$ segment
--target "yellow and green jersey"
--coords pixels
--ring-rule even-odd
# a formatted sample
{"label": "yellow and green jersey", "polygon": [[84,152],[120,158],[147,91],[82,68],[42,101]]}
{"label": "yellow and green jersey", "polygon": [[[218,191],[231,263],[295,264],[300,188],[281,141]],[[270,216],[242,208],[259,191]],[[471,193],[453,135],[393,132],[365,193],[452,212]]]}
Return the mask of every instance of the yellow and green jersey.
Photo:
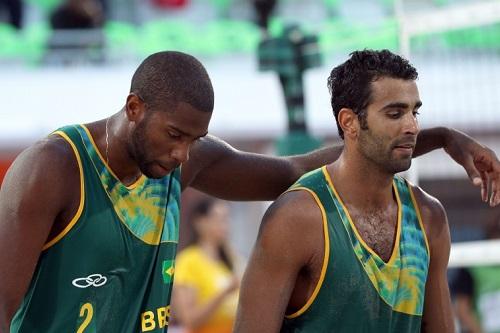
{"label": "yellow and green jersey", "polygon": [[161,179],[149,179],[143,176],[130,186],[123,185],[113,173],[99,152],[87,128],[82,125],[66,126],[52,134],[62,136],[71,146],[79,166],[81,195],[78,211],[65,229],[44,246],[27,293],[11,324],[11,333],[50,333],[73,332],[79,333],[108,332],[132,333],[143,332],[167,332],[170,313],[170,300],[174,269],[174,261],[178,238],[180,187],[180,168]]}
{"label": "yellow and green jersey", "polygon": [[336,190],[325,167],[304,175],[289,190],[303,190],[312,194],[322,213],[325,248],[324,259],[320,278],[310,298],[303,307],[296,312],[286,315],[280,332],[307,333],[336,332],[420,332],[424,302],[425,286],[430,258],[428,245],[417,204],[408,183],[400,177],[394,177],[393,188],[398,205],[398,219],[395,244],[391,258],[386,263],[366,244],[360,236],[346,208]]}

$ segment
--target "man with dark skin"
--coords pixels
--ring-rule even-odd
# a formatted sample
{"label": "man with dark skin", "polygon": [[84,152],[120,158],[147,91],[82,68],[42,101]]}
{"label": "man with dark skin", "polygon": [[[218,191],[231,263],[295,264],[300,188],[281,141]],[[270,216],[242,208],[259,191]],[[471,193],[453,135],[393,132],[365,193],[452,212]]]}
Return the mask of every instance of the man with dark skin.
{"label": "man with dark skin", "polygon": [[[275,198],[305,172],[335,160],[341,152],[341,147],[328,148],[303,156],[280,158],[238,151],[221,140],[207,134],[214,103],[213,90],[208,75],[203,67],[194,57],[178,52],[161,52],[150,56],[140,65],[132,79],[131,89],[122,110],[108,118],[84,125],[66,126],[21,153],[6,175],[0,193],[0,332],[89,332],[167,332],[170,313],[169,305],[178,232],[180,192],[189,186],[224,199],[235,200],[269,200]],[[483,199],[494,205],[500,203],[500,164],[494,153],[460,132],[443,128],[421,131],[414,156],[442,147],[465,168],[474,183],[482,186]]]}
{"label": "man with dark skin", "polygon": [[303,176],[271,205],[263,219],[258,238],[242,282],[235,332],[240,333],[258,332],[263,333],[286,332],[302,333],[351,332],[454,332],[446,273],[450,247],[448,222],[443,207],[437,200],[394,174],[409,169],[419,130],[417,116],[421,103],[416,82],[417,72],[406,60],[388,51],[355,51],[346,62],[333,69],[329,79],[332,106],[340,133],[345,142],[342,154],[336,161]]}

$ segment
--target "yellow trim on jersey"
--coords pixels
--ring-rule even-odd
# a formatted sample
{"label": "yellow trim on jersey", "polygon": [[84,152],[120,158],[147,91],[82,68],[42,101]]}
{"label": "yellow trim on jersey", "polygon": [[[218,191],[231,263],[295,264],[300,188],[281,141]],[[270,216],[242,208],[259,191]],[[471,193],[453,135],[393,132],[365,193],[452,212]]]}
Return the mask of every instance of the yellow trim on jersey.
{"label": "yellow trim on jersey", "polygon": [[324,239],[325,244],[324,249],[324,255],[322,267],[319,279],[312,294],[305,304],[296,312],[285,316],[285,317],[289,319],[296,318],[304,313],[312,304],[316,298],[323,283],[328,265],[329,260],[330,246],[329,236],[328,229],[327,218],[325,210],[321,202],[316,193],[308,188],[302,187],[295,187],[287,191],[284,193],[299,190],[303,190],[311,194],[316,202],[321,211],[322,216]]}
{"label": "yellow trim on jersey", "polygon": [[387,262],[381,259],[379,255],[369,246],[365,242],[359,233],[351,217],[349,212],[337,191],[327,170],[325,165],[322,170],[327,181],[332,189],[347,217],[352,229],[354,232],[358,240],[362,245],[371,255],[376,257],[383,261],[384,263],[389,265],[393,263],[396,259],[399,252],[399,248],[401,229],[402,207],[396,185],[393,179],[393,187],[395,194],[398,207],[398,213],[396,235],[395,241],[389,261]]}
{"label": "yellow trim on jersey", "polygon": [[[85,125],[81,124],[82,127],[86,132],[89,138],[89,139],[97,153],[102,162],[108,170],[113,177],[121,183],[121,182],[117,175],[115,174],[101,154],[95,142],[93,137],[88,129]],[[133,183],[131,185],[125,186],[128,190],[132,190],[138,186],[141,182],[145,180],[145,177],[142,173],[141,176]]]}
{"label": "yellow trim on jersey", "polygon": [[420,208],[415,197],[413,192],[412,185],[407,181],[406,181],[408,186],[410,195],[417,215],[418,220],[424,236],[424,238],[429,255],[429,259],[431,254],[431,253],[426,231],[424,226],[422,217],[421,216]]}
{"label": "yellow trim on jersey", "polygon": [[395,242],[392,254],[388,262],[392,262],[395,260],[399,253],[400,240],[401,234],[402,217],[403,205],[402,205],[398,189],[397,188],[395,180],[393,180],[393,187],[398,207],[398,211],[397,226],[396,233]]}
{"label": "yellow trim on jersey", "polygon": [[85,198],[84,180],[83,169],[81,161],[80,156],[76,147],[69,137],[65,133],[61,131],[56,131],[50,135],[58,135],[68,142],[73,150],[77,161],[80,175],[80,202],[76,213],[67,226],[57,235],[53,239],[48,242],[42,247],[42,251],[46,250],[55,244],[63,238],[74,226],[80,217],[83,210]]}

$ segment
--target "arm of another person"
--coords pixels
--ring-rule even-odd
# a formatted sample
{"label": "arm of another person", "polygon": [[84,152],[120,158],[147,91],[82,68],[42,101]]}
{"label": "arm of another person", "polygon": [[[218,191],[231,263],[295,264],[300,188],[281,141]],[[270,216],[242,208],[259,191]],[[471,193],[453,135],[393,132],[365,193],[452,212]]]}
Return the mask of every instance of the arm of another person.
{"label": "arm of another person", "polygon": [[457,317],[460,323],[462,328],[471,333],[481,333],[482,331],[477,317],[474,310],[473,303],[474,288],[473,283],[473,278],[467,269],[463,268],[459,270],[459,271],[452,285],[452,291],[455,296],[455,300],[454,303]]}
{"label": "arm of another person", "polygon": [[64,185],[65,176],[70,171],[75,171],[74,166],[69,163],[64,163],[67,149],[61,149],[61,143],[56,139],[52,138],[39,143],[20,154],[9,170],[0,189],[0,264],[1,268],[0,279],[0,332],[9,332],[11,319],[20,304],[30,282],[40,254],[56,218],[62,209],[68,196],[67,190]]}
{"label": "arm of another person", "polygon": [[454,129],[441,127],[437,127],[421,131],[418,137],[417,144],[413,157],[419,156],[436,149],[443,148],[449,155],[452,159],[464,168],[473,185],[481,187],[481,197],[484,202],[489,202],[492,207],[500,204],[500,162],[494,151],[486,147],[464,133]]}
{"label": "arm of another person", "polygon": [[444,208],[438,200],[428,195],[416,186],[413,190],[420,207],[424,226],[429,245],[430,253],[430,260],[425,292],[424,308],[421,331],[428,333],[454,333],[454,326],[449,288],[447,276],[447,269],[451,243],[448,222]]}
{"label": "arm of another person", "polygon": [[308,263],[313,261],[317,255],[323,256],[323,239],[322,216],[320,210],[310,195],[304,191],[294,191],[283,194],[267,211],[262,222],[257,240],[243,278],[240,294],[234,333],[272,333],[279,332],[299,273]]}
{"label": "arm of another person", "polygon": [[479,323],[478,319],[473,310],[472,298],[462,294],[455,296],[455,304],[456,314],[463,330],[470,333],[483,333]]}
{"label": "arm of another person", "polygon": [[[190,159],[183,165],[182,184],[184,189],[189,186],[218,197],[229,200],[273,200],[290,186],[304,173],[335,161],[340,155],[342,151],[342,146],[331,147],[320,149],[308,154],[285,157],[276,157],[240,151],[235,149],[225,142],[212,136],[208,136],[197,141],[193,146],[190,153]],[[414,156],[418,156],[439,148],[444,148],[456,162],[464,167],[471,180],[476,185],[481,185],[483,200],[490,198],[490,205],[500,204],[500,163],[494,152],[475,141],[461,132],[444,128],[434,128],[421,131],[418,137],[417,144]]]}
{"label": "arm of another person", "polygon": [[175,285],[174,292],[174,301],[175,311],[178,319],[182,325],[191,330],[193,330],[205,324],[217,310],[228,296],[237,291],[239,284],[239,277],[234,276],[229,284],[214,297],[204,304],[200,304],[197,300],[198,295],[195,288],[181,283]]}

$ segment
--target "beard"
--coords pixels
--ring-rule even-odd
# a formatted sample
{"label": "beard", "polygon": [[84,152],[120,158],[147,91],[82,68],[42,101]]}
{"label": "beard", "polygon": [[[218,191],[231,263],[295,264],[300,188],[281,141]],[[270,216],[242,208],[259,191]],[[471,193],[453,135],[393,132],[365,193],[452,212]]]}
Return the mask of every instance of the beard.
{"label": "beard", "polygon": [[140,170],[146,177],[156,179],[163,177],[155,175],[152,171],[151,165],[152,163],[149,158],[146,149],[147,145],[146,134],[147,118],[146,118],[138,124],[132,133],[129,141],[127,145],[127,150],[129,155],[137,164]]}
{"label": "beard", "polygon": [[358,148],[361,154],[368,160],[380,168],[380,170],[393,175],[400,172],[408,170],[411,167],[412,153],[404,156],[396,156],[394,150],[394,149],[400,140],[395,140],[391,142],[382,135],[378,135],[374,133],[368,128],[361,130],[359,140]]}

